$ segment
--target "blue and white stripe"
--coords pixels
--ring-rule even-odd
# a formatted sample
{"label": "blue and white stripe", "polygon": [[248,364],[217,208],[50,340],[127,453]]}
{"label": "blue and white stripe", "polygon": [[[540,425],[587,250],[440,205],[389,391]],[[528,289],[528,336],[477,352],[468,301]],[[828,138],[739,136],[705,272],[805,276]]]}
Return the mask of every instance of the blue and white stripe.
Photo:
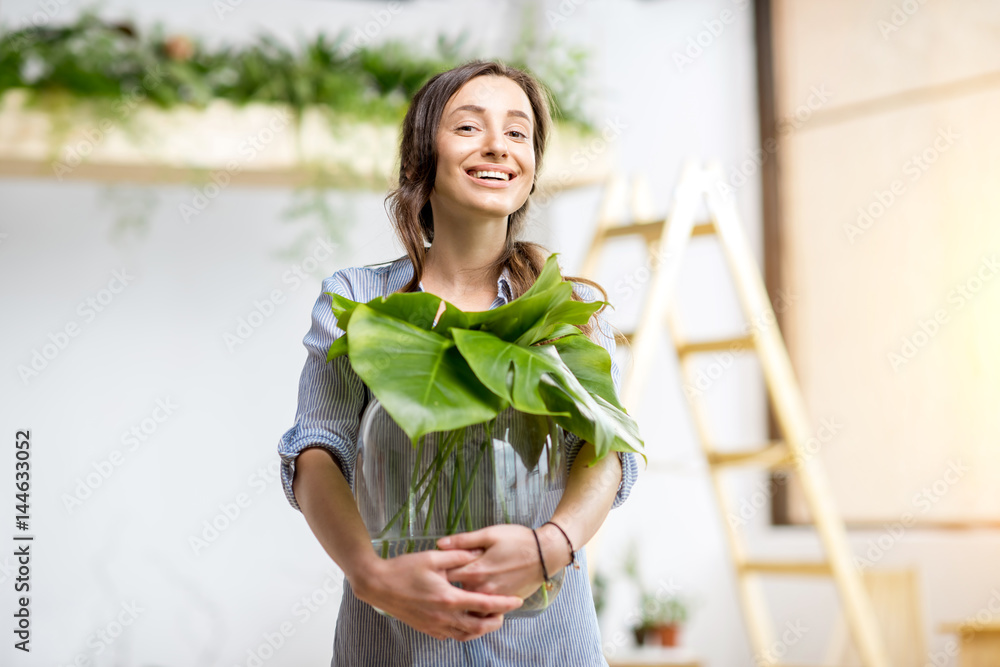
{"label": "blue and white stripe", "polygon": [[[580,569],[567,568],[563,587],[550,608],[537,617],[506,618],[501,629],[470,642],[442,641],[416,631],[401,622],[381,615],[354,595],[346,579],[333,648],[332,667],[386,667],[494,665],[572,665],[576,667],[605,666],[587,571],[585,551],[576,554]],[[283,434],[278,446],[283,488],[290,505],[299,510],[292,488],[296,456],[307,447],[322,447],[331,453],[353,489],[357,439],[361,416],[373,396],[344,357],[326,363],[327,348],[343,333],[336,325],[327,291],[361,302],[400,290],[414,275],[410,261],[406,256],[377,266],[346,268],[325,279],[312,312],[312,326],[302,342],[309,353],[300,380],[296,424]],[[625,501],[638,473],[634,455],[621,453],[623,474],[613,508]],[[614,385],[620,390],[620,370],[614,358],[615,343],[602,319],[594,338],[611,353]],[[509,302],[511,293],[506,271],[499,279],[493,309]],[[568,466],[572,464],[581,444],[579,437],[567,433]],[[575,290],[586,300],[594,299],[593,289],[578,283]]]}

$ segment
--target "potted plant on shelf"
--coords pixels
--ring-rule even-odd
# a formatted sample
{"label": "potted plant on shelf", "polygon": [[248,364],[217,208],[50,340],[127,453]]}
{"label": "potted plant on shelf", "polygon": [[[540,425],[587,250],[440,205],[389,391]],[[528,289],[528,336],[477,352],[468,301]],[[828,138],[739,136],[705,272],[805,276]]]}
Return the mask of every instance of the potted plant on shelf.
{"label": "potted plant on shelf", "polygon": [[675,595],[669,595],[663,598],[644,590],[642,594],[642,613],[636,625],[632,628],[638,645],[642,646],[646,645],[671,647],[677,646],[680,628],[688,619],[689,612],[687,604],[683,599]]}
{"label": "potted plant on shelf", "polygon": [[623,571],[627,578],[632,581],[639,594],[639,605],[625,621],[631,624],[631,628],[638,646],[661,646],[672,647],[678,645],[680,628],[689,618],[689,602],[675,591],[674,584],[658,586],[655,592],[643,584],[638,558],[638,546],[632,542],[623,565]]}
{"label": "potted plant on shelf", "polygon": [[[636,424],[619,402],[612,379],[610,354],[579,330],[605,302],[574,301],[572,284],[562,279],[553,253],[530,290],[504,306],[483,312],[464,312],[430,293],[397,293],[362,304],[329,292],[338,327],[347,333],[330,345],[328,361],[346,355],[349,363],[374,396],[361,419],[354,493],[374,547],[384,558],[416,550],[434,549],[438,537],[501,523],[517,523],[534,528],[549,519],[564,489],[567,467],[563,454],[563,433],[571,433],[594,445],[594,462],[613,451],[643,452]],[[514,615],[541,613],[559,590],[543,586]],[[561,584],[561,571],[553,583]]]}

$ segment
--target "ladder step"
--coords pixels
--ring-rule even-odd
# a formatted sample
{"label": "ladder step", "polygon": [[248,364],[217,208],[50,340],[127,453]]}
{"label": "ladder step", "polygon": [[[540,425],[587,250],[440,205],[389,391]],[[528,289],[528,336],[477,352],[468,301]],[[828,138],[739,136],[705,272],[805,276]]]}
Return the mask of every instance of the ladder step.
{"label": "ladder step", "polygon": [[678,355],[682,357],[691,354],[712,352],[719,351],[741,351],[751,349],[754,345],[754,337],[751,335],[731,338],[715,339],[682,343],[676,345]]}
{"label": "ladder step", "polygon": [[609,238],[632,235],[641,235],[649,242],[656,240],[662,233],[665,219],[636,222],[626,224],[610,226],[600,231],[605,238]]}
{"label": "ladder step", "polygon": [[[623,236],[642,235],[650,244],[661,236],[666,220],[662,219],[649,221],[640,221],[607,227],[599,232],[604,239]],[[691,236],[698,236],[711,235],[717,233],[714,223],[698,223],[693,226]]]}
{"label": "ladder step", "polygon": [[729,466],[754,465],[771,468],[778,467],[791,463],[793,457],[784,442],[775,441],[760,449],[728,452],[714,451],[707,454],[708,463],[712,466]]}
{"label": "ladder step", "polygon": [[741,574],[753,573],[758,574],[818,576],[832,576],[832,570],[830,564],[825,562],[802,562],[780,561],[746,561],[738,565]]}

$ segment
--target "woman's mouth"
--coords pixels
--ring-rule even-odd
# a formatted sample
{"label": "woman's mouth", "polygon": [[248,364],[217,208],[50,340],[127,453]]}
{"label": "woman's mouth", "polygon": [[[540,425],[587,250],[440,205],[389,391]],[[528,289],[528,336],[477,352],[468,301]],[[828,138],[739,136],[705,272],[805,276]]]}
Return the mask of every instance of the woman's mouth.
{"label": "woman's mouth", "polygon": [[471,169],[466,172],[470,179],[472,179],[478,186],[490,189],[505,189],[511,187],[511,183],[517,176],[508,172],[497,170],[491,170]]}
{"label": "woman's mouth", "polygon": [[506,172],[497,170],[470,170],[466,173],[477,180],[497,182],[508,182],[516,177],[515,176]]}

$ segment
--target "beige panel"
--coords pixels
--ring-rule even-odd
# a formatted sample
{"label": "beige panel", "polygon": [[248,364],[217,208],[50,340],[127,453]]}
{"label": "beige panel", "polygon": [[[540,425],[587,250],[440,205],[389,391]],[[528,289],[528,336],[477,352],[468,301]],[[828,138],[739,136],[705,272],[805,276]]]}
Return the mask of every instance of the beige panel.
{"label": "beige panel", "polygon": [[960,82],[965,81],[975,88],[977,78],[1000,71],[1000,1],[987,0],[775,0],[775,35],[777,62],[779,116],[788,116],[806,102],[814,86],[825,86],[832,97],[815,116],[816,123],[834,109],[893,96],[904,91],[943,86],[945,95]]}
{"label": "beige panel", "polygon": [[[898,520],[908,511],[917,521],[941,520],[1000,519],[1000,326],[1000,190],[1000,93],[998,89],[821,127],[806,128],[787,138],[783,159],[783,281],[798,299],[786,316],[786,334],[810,413],[818,428],[824,418],[838,424],[820,451],[847,521]],[[872,217],[859,219],[859,207]],[[937,313],[942,324],[930,324]]]}

